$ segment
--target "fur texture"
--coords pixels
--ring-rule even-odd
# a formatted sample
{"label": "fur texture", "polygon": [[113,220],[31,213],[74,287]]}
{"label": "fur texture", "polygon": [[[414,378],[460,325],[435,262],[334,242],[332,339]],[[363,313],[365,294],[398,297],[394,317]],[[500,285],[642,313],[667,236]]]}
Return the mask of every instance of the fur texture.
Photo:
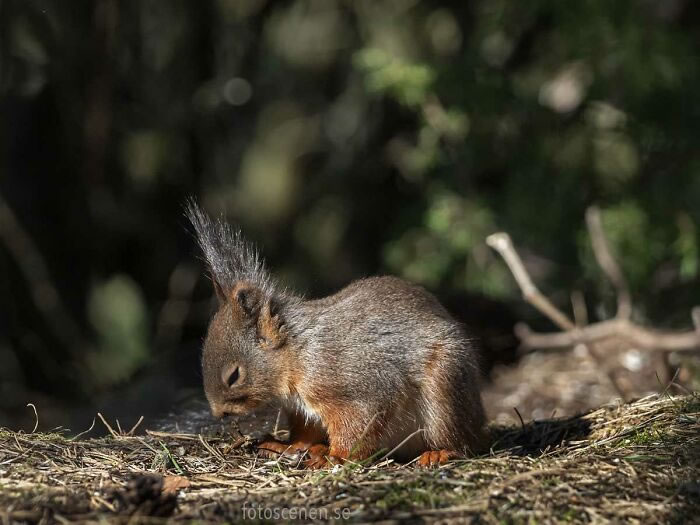
{"label": "fur texture", "polygon": [[[448,451],[434,456],[439,459],[476,451],[484,444],[484,415],[479,390],[479,377],[476,348],[465,331],[427,290],[395,277],[374,277],[356,281],[332,296],[309,301],[280,288],[267,272],[258,251],[235,230],[221,220],[212,221],[192,202],[186,213],[193,224],[221,303],[211,322],[204,345],[202,362],[205,391],[214,415],[247,413],[264,403],[280,402],[291,416],[293,442],[305,442],[299,435],[327,436],[327,448],[318,449],[329,458],[365,458],[380,448],[391,449],[414,434],[395,454],[409,459],[427,450]],[[430,453],[422,458],[426,464],[433,464]],[[279,444],[267,443],[268,447],[280,451]],[[311,466],[322,466],[326,463],[315,459]]]}
{"label": "fur texture", "polygon": [[267,295],[272,294],[274,290],[274,286],[256,247],[244,239],[239,229],[235,229],[221,218],[213,220],[201,210],[194,200],[190,200],[186,208],[186,216],[194,227],[197,241],[202,251],[213,281],[223,292],[230,291],[238,282],[247,282],[253,284],[261,292]]}

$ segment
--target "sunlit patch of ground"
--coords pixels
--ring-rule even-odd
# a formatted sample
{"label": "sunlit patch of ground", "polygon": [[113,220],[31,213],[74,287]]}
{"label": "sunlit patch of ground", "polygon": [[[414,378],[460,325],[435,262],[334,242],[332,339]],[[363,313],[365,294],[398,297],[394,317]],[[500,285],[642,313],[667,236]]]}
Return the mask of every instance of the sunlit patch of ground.
{"label": "sunlit patch of ground", "polygon": [[141,523],[177,519],[203,522],[248,519],[329,519],[341,517],[362,521],[397,519],[479,519],[481,523],[518,523],[564,521],[688,522],[700,515],[700,397],[690,395],[681,397],[654,396],[626,405],[600,408],[580,417],[548,420],[493,428],[493,449],[489,455],[451,463],[437,470],[423,470],[386,461],[363,465],[350,463],[330,471],[308,471],[298,468],[299,459],[265,460],[257,456],[249,441],[227,428],[202,435],[184,432],[152,432],[144,435],[72,440],[61,434],[28,434],[0,430],[0,522],[126,521],[136,518]]}

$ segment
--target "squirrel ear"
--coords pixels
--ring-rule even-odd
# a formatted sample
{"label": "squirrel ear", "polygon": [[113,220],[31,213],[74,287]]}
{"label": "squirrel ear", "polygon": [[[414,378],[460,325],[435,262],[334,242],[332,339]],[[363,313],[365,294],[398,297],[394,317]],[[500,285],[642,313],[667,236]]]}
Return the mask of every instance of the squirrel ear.
{"label": "squirrel ear", "polygon": [[232,296],[233,300],[239,305],[248,318],[255,317],[259,309],[260,297],[260,292],[252,286],[245,284],[240,284],[233,289]]}
{"label": "squirrel ear", "polygon": [[261,341],[261,345],[266,349],[273,350],[282,347],[286,340],[286,332],[283,320],[281,316],[279,305],[274,299],[268,299],[262,306],[258,320],[257,326],[258,330],[258,335]]}

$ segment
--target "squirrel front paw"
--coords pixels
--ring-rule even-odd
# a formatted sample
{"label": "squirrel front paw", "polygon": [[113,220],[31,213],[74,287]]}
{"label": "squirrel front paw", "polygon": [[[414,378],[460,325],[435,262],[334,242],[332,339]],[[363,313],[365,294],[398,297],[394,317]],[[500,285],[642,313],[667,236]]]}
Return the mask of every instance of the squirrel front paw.
{"label": "squirrel front paw", "polygon": [[307,441],[301,440],[297,440],[289,443],[281,442],[273,439],[269,439],[257,445],[257,450],[260,455],[267,458],[271,458],[275,459],[284,454],[292,455],[309,450],[315,446],[325,447],[325,445],[315,445]]}
{"label": "squirrel front paw", "polygon": [[321,444],[310,447],[307,451],[309,458],[304,463],[306,468],[317,470],[319,469],[332,468],[335,464],[344,464],[344,459],[330,454],[330,450],[328,446]]}
{"label": "squirrel front paw", "polygon": [[429,468],[443,464],[459,456],[458,452],[447,450],[428,450],[430,451],[423,452],[419,458],[418,462],[418,466],[424,468]]}
{"label": "squirrel front paw", "polygon": [[292,449],[290,444],[274,440],[267,440],[257,445],[256,449],[257,449],[259,455],[268,458],[276,458],[285,453],[292,453],[297,452]]}

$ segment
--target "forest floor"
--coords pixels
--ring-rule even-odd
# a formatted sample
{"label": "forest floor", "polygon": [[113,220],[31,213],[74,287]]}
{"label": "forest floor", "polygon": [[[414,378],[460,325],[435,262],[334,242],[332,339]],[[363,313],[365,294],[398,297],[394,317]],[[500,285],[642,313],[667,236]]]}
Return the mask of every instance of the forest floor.
{"label": "forest floor", "polygon": [[581,416],[540,420],[521,424],[492,426],[493,442],[491,453],[428,470],[387,460],[362,464],[350,463],[321,472],[299,469],[299,459],[267,460],[257,456],[249,438],[224,431],[205,434],[169,431],[149,431],[139,436],[113,429],[109,438],[72,438],[60,433],[22,433],[0,430],[0,523],[33,522],[51,523],[90,522],[158,523],[173,519],[199,522],[349,519],[359,521],[396,520],[429,521],[438,520],[487,523],[614,522],[650,523],[661,522],[689,523],[700,519],[700,395],[654,395],[629,404],[608,405]]}

